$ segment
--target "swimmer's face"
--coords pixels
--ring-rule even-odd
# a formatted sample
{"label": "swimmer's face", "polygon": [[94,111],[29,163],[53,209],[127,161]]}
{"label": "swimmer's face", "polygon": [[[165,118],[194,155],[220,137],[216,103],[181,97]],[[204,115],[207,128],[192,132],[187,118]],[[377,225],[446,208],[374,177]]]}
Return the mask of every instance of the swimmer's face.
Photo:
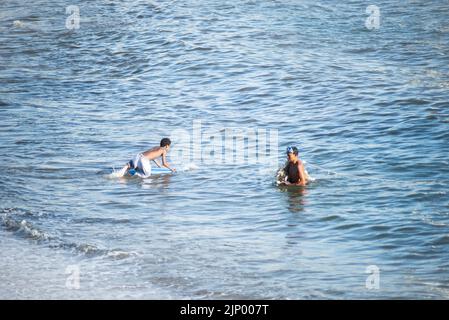
{"label": "swimmer's face", "polygon": [[297,157],[292,151],[291,153],[287,153],[287,155],[288,161],[292,162],[296,160],[297,158]]}

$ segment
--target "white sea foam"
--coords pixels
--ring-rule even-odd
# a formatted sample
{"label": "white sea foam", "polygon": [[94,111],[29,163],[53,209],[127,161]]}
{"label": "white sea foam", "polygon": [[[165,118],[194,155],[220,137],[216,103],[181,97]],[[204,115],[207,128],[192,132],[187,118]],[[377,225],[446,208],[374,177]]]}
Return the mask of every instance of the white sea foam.
{"label": "white sea foam", "polygon": [[24,26],[23,22],[22,22],[19,20],[15,20],[13,23],[13,27],[18,28],[22,28]]}
{"label": "white sea foam", "polygon": [[116,170],[114,166],[111,173],[106,175],[106,178],[114,179],[118,178],[122,178],[126,173],[127,169],[126,167],[121,168],[123,169],[117,170]]}

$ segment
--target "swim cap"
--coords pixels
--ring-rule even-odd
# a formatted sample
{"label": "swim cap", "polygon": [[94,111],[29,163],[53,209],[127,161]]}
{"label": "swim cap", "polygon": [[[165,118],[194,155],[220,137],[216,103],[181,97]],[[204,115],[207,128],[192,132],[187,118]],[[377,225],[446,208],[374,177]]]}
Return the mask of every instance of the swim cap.
{"label": "swim cap", "polygon": [[298,155],[298,149],[294,146],[291,146],[287,147],[287,151],[286,149],[287,154],[291,153],[295,153],[293,154]]}

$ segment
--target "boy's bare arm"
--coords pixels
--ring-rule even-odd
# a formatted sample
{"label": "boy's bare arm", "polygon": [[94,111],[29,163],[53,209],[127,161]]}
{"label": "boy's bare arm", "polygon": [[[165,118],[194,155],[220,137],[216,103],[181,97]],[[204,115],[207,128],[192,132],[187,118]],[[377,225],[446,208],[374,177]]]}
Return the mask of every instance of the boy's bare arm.
{"label": "boy's bare arm", "polygon": [[167,168],[174,172],[175,171],[177,170],[171,168],[166,160],[166,152],[165,150],[162,154],[162,165]]}

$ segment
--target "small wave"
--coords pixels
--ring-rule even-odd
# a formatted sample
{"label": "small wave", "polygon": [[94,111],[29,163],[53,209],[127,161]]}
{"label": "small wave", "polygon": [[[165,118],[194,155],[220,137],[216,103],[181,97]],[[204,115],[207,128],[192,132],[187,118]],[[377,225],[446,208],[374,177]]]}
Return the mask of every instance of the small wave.
{"label": "small wave", "polygon": [[365,225],[358,223],[346,223],[348,224],[344,224],[336,226],[334,229],[339,230],[346,230],[358,228],[362,227]]}
{"label": "small wave", "polygon": [[338,215],[329,215],[331,216],[326,216],[320,219],[320,221],[325,222],[329,222],[337,220],[339,220],[340,221],[345,219]]}
{"label": "small wave", "polygon": [[119,249],[108,249],[100,248],[95,245],[89,244],[66,243],[62,243],[54,244],[49,246],[55,248],[60,248],[69,249],[77,253],[79,253],[88,257],[100,257],[111,258],[115,260],[119,260],[128,258],[132,256],[137,256],[137,252],[129,252]]}
{"label": "small wave", "polygon": [[377,48],[375,47],[363,47],[365,48],[348,49],[344,50],[345,52],[350,53],[359,54],[375,52],[377,51]]}
{"label": "small wave", "polygon": [[13,27],[18,28],[22,28],[24,27],[24,23],[19,20],[15,20],[14,22],[13,20]]}
{"label": "small wave", "polygon": [[58,244],[54,244],[49,246],[55,248],[60,248],[69,249],[77,253],[79,253],[88,257],[98,257],[111,258],[115,260],[119,260],[128,258],[132,256],[136,256],[139,255],[135,252],[129,252],[119,249],[108,249],[100,248],[95,245],[89,244],[65,243]]}
{"label": "small wave", "polygon": [[133,251],[131,252],[124,251],[120,250],[111,250],[105,255],[109,258],[111,258],[117,260],[125,259],[132,256],[138,256],[138,253]]}
{"label": "small wave", "polygon": [[84,217],[80,218],[75,218],[70,221],[74,223],[91,224],[117,224],[130,223],[130,219],[119,219],[113,218],[93,217]]}
{"label": "small wave", "polygon": [[2,217],[2,223],[6,230],[15,232],[22,235],[26,238],[39,241],[52,239],[47,233],[46,233],[33,226],[31,223],[25,220],[17,221],[13,219],[6,217]]}
{"label": "small wave", "polygon": [[77,252],[84,254],[88,256],[98,256],[104,254],[104,250],[101,249],[94,245],[88,244],[81,244],[71,243],[69,244],[63,244],[62,247],[70,247],[74,248]]}
{"label": "small wave", "polygon": [[432,240],[432,245],[445,245],[449,244],[449,235],[446,235],[442,236],[433,241]]}
{"label": "small wave", "polygon": [[409,98],[407,99],[398,99],[393,102],[393,104],[408,106],[413,105],[424,105],[431,104],[431,101],[426,100],[417,98]]}
{"label": "small wave", "polygon": [[28,210],[19,208],[2,208],[0,212],[4,216],[6,217],[7,215],[12,214],[23,216],[30,216],[34,215]]}
{"label": "small wave", "polygon": [[29,239],[34,241],[47,243],[50,248],[67,249],[77,252],[89,257],[103,256],[109,258],[116,259],[124,259],[133,256],[137,256],[137,252],[129,252],[119,249],[110,249],[100,248],[94,245],[90,244],[67,242],[56,236],[51,235],[46,232],[41,230],[30,222],[24,219],[17,219],[13,218],[14,210],[3,209],[1,212],[3,213],[1,220],[1,224],[6,230],[14,233],[26,239]]}

